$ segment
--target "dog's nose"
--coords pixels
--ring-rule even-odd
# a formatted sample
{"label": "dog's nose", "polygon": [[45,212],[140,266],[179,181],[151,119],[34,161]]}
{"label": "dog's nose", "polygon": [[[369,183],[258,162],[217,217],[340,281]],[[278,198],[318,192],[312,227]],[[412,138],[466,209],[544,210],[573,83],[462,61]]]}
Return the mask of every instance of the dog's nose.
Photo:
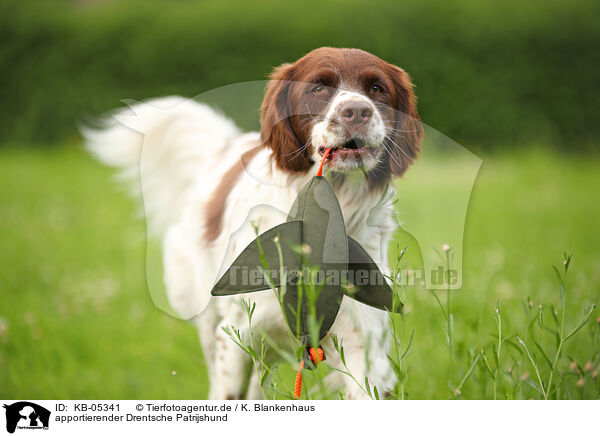
{"label": "dog's nose", "polygon": [[350,101],[340,105],[340,114],[342,122],[353,127],[357,127],[366,123],[370,120],[373,114],[373,110],[371,105],[365,102],[357,101]]}

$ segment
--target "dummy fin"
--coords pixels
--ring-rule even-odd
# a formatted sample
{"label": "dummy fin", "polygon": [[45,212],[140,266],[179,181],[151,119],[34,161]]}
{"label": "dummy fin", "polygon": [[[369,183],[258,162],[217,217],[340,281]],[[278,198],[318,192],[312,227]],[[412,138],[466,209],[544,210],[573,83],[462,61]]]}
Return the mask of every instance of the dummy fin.
{"label": "dummy fin", "polygon": [[355,240],[348,236],[349,264],[348,262],[349,281],[351,292],[347,289],[344,289],[344,294],[360,302],[382,310],[386,310],[397,313],[401,313],[403,304],[400,301],[396,302],[396,308],[393,307],[393,292],[386,280],[383,274],[364,248]]}
{"label": "dummy fin", "polygon": [[[215,296],[222,296],[246,293],[275,288],[281,286],[280,267],[280,259],[274,238],[278,236],[281,247],[283,262],[286,270],[299,271],[301,263],[299,256],[292,248],[302,244],[302,221],[289,221],[275,227],[261,234],[247,246],[213,287],[211,294]],[[260,270],[264,270],[264,262],[268,265],[271,280],[267,279]]]}

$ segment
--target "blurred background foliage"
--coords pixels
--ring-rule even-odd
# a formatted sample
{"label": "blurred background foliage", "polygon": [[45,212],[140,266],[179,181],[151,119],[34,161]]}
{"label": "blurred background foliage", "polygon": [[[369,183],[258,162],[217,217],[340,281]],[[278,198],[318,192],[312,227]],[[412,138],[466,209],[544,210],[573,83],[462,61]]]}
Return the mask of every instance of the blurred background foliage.
{"label": "blurred background foliage", "polygon": [[394,0],[350,2],[346,0],[291,2],[259,1],[174,0],[166,3],[152,0],[115,1],[3,0],[0,4],[0,99],[0,142],[50,145],[76,137],[77,123],[119,105],[121,99],[139,99],[168,94],[194,96],[213,88],[237,82],[264,79],[274,66],[294,60],[314,48],[325,45],[362,48],[406,69],[416,82],[422,121],[476,152],[539,142],[565,150],[592,150],[600,129],[600,76],[597,71],[600,60],[599,1],[589,0],[548,1],[544,0],[486,2],[475,0],[442,1]]}

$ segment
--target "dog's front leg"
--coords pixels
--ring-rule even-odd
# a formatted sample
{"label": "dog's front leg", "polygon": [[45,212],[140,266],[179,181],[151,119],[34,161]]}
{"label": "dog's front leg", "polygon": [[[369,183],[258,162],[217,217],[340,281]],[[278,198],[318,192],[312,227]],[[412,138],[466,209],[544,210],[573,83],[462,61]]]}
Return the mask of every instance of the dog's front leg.
{"label": "dog's front leg", "polygon": [[[393,390],[396,379],[388,357],[390,346],[388,331],[388,316],[387,312],[372,308],[346,297],[330,333],[336,335],[338,343],[344,348],[345,366],[340,355],[335,349],[330,336],[323,341],[324,351],[329,364],[340,371],[348,371],[351,376],[338,373],[332,383],[341,383],[345,389],[345,395],[347,399],[367,399],[372,398],[373,387],[376,386],[381,397],[387,392]],[[369,380],[371,395],[366,393],[365,377]]]}
{"label": "dog's front leg", "polygon": [[[215,333],[214,364],[214,371],[212,371],[210,383],[209,399],[239,399],[243,398],[248,379],[251,361],[249,357],[245,352],[230,336],[225,330],[232,332],[234,328],[239,334],[243,342],[247,341],[248,335],[248,323],[242,310],[235,301],[225,302],[227,306],[226,315],[217,325]],[[224,297],[231,300],[237,297]]]}

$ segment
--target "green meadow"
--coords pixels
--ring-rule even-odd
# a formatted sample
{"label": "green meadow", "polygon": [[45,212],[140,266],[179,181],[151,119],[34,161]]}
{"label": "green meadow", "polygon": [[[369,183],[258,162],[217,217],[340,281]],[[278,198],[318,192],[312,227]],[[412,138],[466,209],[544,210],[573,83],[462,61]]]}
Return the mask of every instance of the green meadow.
{"label": "green meadow", "polygon": [[[435,292],[413,288],[403,289],[406,313],[397,319],[402,346],[409,349],[402,360],[403,396],[410,399],[561,398],[600,399],[600,311],[593,308],[600,296],[600,195],[600,157],[567,155],[532,147],[486,154],[473,187],[466,218],[462,251],[463,283],[461,290]],[[0,152],[0,301],[0,398],[69,399],[198,399],[207,396],[207,378],[196,331],[190,324],[165,314],[152,303],[146,281],[146,228],[135,203],[113,180],[113,171],[93,161],[78,145],[51,148],[5,147]],[[426,184],[399,181],[398,213],[402,215],[403,194],[409,204],[440,201]],[[442,157],[421,162],[421,172],[435,176],[461,163]],[[427,222],[442,229],[447,220],[442,206]],[[572,254],[572,260],[565,266],[564,252]],[[407,259],[419,257],[409,251]]]}

